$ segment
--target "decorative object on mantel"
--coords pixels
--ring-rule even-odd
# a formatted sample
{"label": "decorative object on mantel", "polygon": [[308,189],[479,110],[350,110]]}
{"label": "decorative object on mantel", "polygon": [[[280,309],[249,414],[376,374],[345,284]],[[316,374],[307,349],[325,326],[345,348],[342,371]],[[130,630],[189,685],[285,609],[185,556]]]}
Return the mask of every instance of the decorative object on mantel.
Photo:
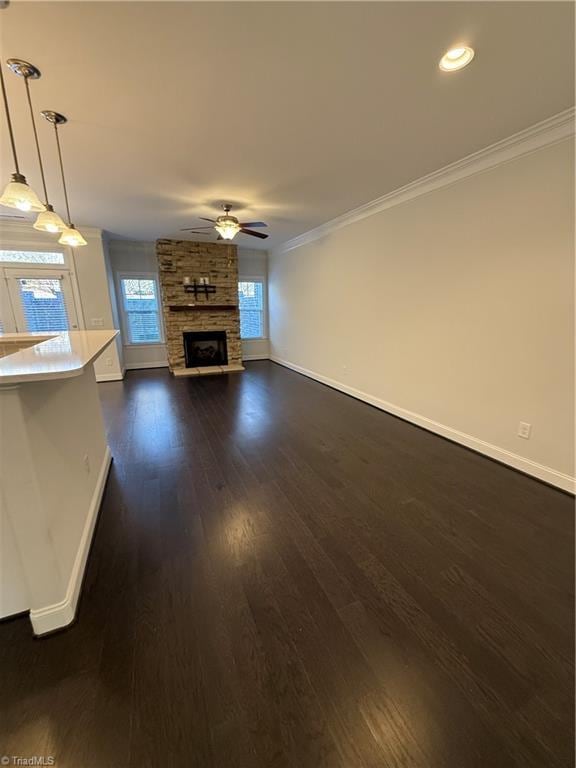
{"label": "decorative object on mantel", "polygon": [[229,203],[222,206],[225,214],[220,216],[215,220],[203,217],[198,217],[202,220],[211,222],[211,226],[200,226],[192,228],[181,229],[180,231],[187,231],[193,234],[210,235],[211,232],[202,231],[214,229],[218,232],[218,240],[232,240],[239,232],[245,234],[263,239],[267,238],[268,234],[253,231],[248,227],[267,227],[267,224],[263,222],[246,222],[240,223],[236,217],[230,214],[232,206]]}
{"label": "decorative object on mantel", "polygon": [[[208,294],[216,293],[216,287],[207,283],[197,282],[195,278],[192,283],[189,282],[189,278],[184,278],[183,284],[185,292],[190,293],[194,293],[194,297],[197,298],[199,293],[205,295],[207,300]],[[201,281],[206,278],[200,278]]]}

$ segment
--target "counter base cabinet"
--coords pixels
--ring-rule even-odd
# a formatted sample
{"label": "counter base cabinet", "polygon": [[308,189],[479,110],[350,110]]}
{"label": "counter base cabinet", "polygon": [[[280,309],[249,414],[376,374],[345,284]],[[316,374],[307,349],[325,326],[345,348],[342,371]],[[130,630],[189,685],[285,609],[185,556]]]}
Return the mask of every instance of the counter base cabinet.
{"label": "counter base cabinet", "polygon": [[87,365],[80,374],[71,378],[45,380],[0,386],[0,618],[28,609],[35,634],[40,635],[68,625],[74,618],[86,562],[111,459],[106,439],[93,365]]}

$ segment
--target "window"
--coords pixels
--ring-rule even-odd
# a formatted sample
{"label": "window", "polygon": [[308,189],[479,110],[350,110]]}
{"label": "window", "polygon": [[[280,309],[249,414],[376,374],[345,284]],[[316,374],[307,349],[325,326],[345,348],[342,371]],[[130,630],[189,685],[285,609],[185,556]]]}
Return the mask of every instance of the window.
{"label": "window", "polygon": [[257,339],[265,337],[264,314],[264,284],[262,280],[251,280],[249,281],[242,281],[238,284],[240,319],[240,331],[242,339]]}
{"label": "window", "polygon": [[19,278],[18,285],[27,329],[35,332],[68,330],[69,326],[65,300],[60,280],[56,278]]}
{"label": "window", "polygon": [[72,270],[73,264],[68,250],[52,244],[45,246],[41,243],[30,246],[35,250],[28,250],[25,243],[20,244],[16,238],[5,244],[12,247],[0,248],[0,332],[35,332],[73,330],[78,328],[78,315],[74,299],[79,293]]}
{"label": "window", "polygon": [[3,301],[2,313],[4,324],[20,333],[29,332],[43,332],[73,330],[79,328],[70,276],[66,270],[62,271],[47,268],[43,265],[33,267],[28,264],[18,268],[4,268],[3,272],[8,290],[7,301]]}
{"label": "window", "polygon": [[7,250],[0,250],[0,262],[22,263],[35,264],[65,264],[64,254],[60,252],[17,251]]}
{"label": "window", "polygon": [[132,344],[149,344],[162,343],[162,331],[159,308],[158,291],[158,283],[155,275],[139,276],[126,276],[120,278],[121,300],[126,338],[125,343]]}

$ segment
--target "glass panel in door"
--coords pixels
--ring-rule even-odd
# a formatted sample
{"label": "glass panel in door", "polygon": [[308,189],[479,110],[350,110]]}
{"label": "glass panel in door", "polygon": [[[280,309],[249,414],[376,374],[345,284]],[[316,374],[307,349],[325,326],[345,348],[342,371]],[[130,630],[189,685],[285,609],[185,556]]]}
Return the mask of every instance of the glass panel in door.
{"label": "glass panel in door", "polygon": [[65,274],[53,274],[21,273],[9,277],[10,290],[18,332],[51,332],[77,329],[78,327],[72,292],[70,288],[69,277]]}

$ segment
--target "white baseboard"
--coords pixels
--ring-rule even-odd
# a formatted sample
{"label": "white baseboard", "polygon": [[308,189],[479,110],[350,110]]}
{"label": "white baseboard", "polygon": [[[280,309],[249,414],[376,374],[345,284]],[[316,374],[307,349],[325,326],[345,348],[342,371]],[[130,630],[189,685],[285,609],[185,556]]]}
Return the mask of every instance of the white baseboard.
{"label": "white baseboard", "polygon": [[332,379],[275,356],[271,354],[270,359],[279,364],[349,395],[405,420],[498,461],[570,493],[576,493],[576,478],[573,477],[472,436],[405,409]]}
{"label": "white baseboard", "polygon": [[266,360],[270,359],[270,355],[268,354],[257,354],[255,355],[242,355],[242,360],[245,361],[249,361]]}
{"label": "white baseboard", "polygon": [[67,626],[74,620],[88,556],[103,494],[112,458],[110,450],[107,446],[88,511],[86,520],[69,580],[65,598],[61,602],[38,609],[30,611],[30,618],[35,636],[39,636]]}
{"label": "white baseboard", "polygon": [[144,363],[128,363],[124,366],[126,370],[136,370],[158,368],[168,368],[168,360],[162,362],[160,361]]}
{"label": "white baseboard", "polygon": [[113,374],[96,374],[96,381],[99,383],[104,382],[115,381],[119,381],[123,380],[123,373],[115,373]]}

